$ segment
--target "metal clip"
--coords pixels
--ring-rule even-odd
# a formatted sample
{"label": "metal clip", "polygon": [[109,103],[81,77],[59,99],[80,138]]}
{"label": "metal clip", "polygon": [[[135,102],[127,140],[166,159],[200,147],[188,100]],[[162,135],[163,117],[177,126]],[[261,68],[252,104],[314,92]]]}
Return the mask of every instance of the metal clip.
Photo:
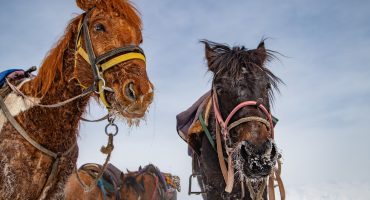
{"label": "metal clip", "polygon": [[[105,133],[108,137],[111,133],[114,136],[116,136],[117,135],[119,130],[118,126],[114,123],[115,118],[110,116],[108,116],[108,123],[105,128]],[[113,130],[115,131],[111,132],[107,129],[109,129],[109,127],[113,127],[115,129]]]}

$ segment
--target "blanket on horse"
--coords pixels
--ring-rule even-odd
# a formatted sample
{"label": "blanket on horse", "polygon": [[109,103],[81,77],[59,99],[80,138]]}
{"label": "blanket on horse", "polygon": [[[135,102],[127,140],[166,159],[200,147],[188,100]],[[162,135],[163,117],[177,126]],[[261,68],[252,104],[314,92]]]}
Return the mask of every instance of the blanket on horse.
{"label": "blanket on horse", "polygon": [[31,74],[31,73],[36,70],[36,69],[35,65],[27,70],[17,69],[10,69],[0,72],[0,94],[4,99],[11,91],[11,90],[8,85],[4,83],[6,83],[6,79],[11,79],[9,80],[14,81],[13,84],[16,85],[20,84],[20,83],[27,78],[31,78],[35,76]]}
{"label": "blanket on horse", "polygon": [[203,132],[202,127],[198,119],[199,115],[202,115],[205,122],[207,126],[208,124],[209,111],[211,107],[211,91],[208,91],[203,95],[189,108],[176,116],[177,122],[177,131],[180,137],[189,144],[189,152],[188,150],[189,155],[192,155],[192,150],[196,150],[198,145],[193,137],[199,136],[198,135]]}
{"label": "blanket on horse", "polygon": [[[120,199],[120,194],[119,189],[122,185],[122,182],[123,172],[117,168],[113,165],[109,163],[101,178],[98,180],[97,185],[102,192],[104,197],[110,197],[114,195],[115,195],[117,200]],[[101,165],[93,163],[89,163],[82,165],[79,170],[82,170],[88,173],[89,175],[95,179],[103,168]]]}
{"label": "blanket on horse", "polygon": [[21,75],[24,75],[24,70],[18,69],[10,69],[0,72],[0,87],[2,87],[4,85],[6,77],[7,78],[13,78],[13,79]]}
{"label": "blanket on horse", "polygon": [[180,182],[180,178],[177,176],[173,175],[169,173],[165,173],[160,171],[160,169],[152,164],[150,164],[142,168],[140,165],[139,170],[138,172],[137,170],[137,174],[141,174],[149,172],[149,173],[153,173],[154,175],[158,177],[159,183],[162,185],[165,192],[170,189],[174,189],[180,192],[181,190]]}

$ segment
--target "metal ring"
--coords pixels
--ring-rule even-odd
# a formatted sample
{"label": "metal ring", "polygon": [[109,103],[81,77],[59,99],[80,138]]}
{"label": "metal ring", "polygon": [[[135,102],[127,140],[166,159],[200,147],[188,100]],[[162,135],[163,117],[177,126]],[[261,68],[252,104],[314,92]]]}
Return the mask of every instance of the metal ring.
{"label": "metal ring", "polygon": [[[118,130],[119,130],[117,125],[113,123],[110,123],[106,125],[105,129],[105,133],[108,137],[110,135],[108,134],[113,134],[111,135],[116,136],[118,134]],[[108,127],[111,126],[115,128],[115,132],[114,133],[108,133]]]}

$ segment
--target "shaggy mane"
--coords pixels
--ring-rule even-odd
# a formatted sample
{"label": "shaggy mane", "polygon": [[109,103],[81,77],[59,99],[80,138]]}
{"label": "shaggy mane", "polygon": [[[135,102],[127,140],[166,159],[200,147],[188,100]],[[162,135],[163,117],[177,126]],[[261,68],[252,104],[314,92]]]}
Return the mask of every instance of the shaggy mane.
{"label": "shaggy mane", "polygon": [[[72,41],[74,37],[77,33],[77,27],[80,20],[83,14],[82,14],[71,20],[71,21],[67,27],[64,34],[54,46],[48,53],[44,59],[41,65],[37,75],[30,85],[30,93],[34,96],[43,96],[47,93],[49,89],[52,84],[62,80],[62,70],[63,66],[64,54],[69,45]],[[92,8],[100,9],[108,13],[117,13],[128,21],[128,23],[139,30],[143,29],[142,28],[142,23],[139,12],[132,4],[129,0],[77,0],[77,5],[82,9],[86,11]]]}
{"label": "shaggy mane", "polygon": [[[263,50],[257,49],[248,49],[243,46],[235,46],[231,47],[227,45],[213,42],[206,40],[201,40],[200,42],[205,44],[207,49],[209,48],[213,55],[209,56],[208,61],[208,68],[213,71],[215,77],[234,77],[235,83],[236,84],[241,81],[254,81],[253,78],[259,78],[255,76],[261,71],[263,72],[262,74],[266,77],[268,82],[272,86],[268,93],[270,101],[273,101],[274,97],[274,90],[280,92],[278,87],[279,83],[283,83],[281,79],[274,75],[265,65],[276,57],[275,55],[276,51],[266,50],[264,48],[264,40],[262,40],[258,46],[263,46]],[[246,74],[247,74],[253,74],[246,79]],[[261,63],[260,65],[256,63]]]}
{"label": "shaggy mane", "polygon": [[74,35],[76,34],[77,30],[78,23],[82,16],[81,15],[71,20],[64,34],[54,46],[48,53],[44,59],[41,65],[37,75],[34,80],[30,82],[30,86],[31,94],[35,96],[40,96],[38,95],[44,96],[48,91],[51,85],[56,82],[61,80],[64,56],[64,52],[65,52]]}

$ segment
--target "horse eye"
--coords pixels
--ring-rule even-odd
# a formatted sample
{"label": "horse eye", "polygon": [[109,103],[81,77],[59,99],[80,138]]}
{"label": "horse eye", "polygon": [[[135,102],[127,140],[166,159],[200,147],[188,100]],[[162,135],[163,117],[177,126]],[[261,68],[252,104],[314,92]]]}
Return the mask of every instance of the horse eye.
{"label": "horse eye", "polygon": [[105,28],[103,24],[99,23],[98,23],[94,25],[94,30],[100,32],[105,32]]}

